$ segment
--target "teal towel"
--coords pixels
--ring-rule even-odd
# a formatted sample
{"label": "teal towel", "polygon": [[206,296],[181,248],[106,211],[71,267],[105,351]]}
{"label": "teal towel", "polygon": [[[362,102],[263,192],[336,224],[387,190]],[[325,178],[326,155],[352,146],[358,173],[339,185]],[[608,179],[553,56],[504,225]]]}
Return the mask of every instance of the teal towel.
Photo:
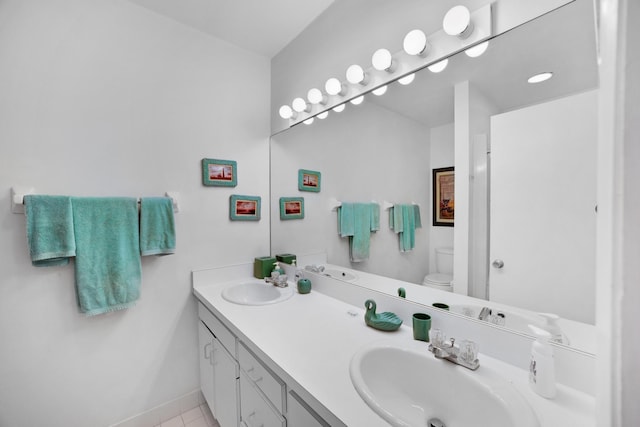
{"label": "teal towel", "polygon": [[83,198],[71,197],[76,245],[76,257],[75,266],[76,290],[80,311],[88,315],[95,315],[131,307],[140,296],[141,270],[137,198]]}
{"label": "teal towel", "polygon": [[28,242],[32,265],[40,267],[48,266],[65,265],[69,264],[69,258],[75,255],[76,249],[73,225],[72,207],[70,197],[66,196],[26,195],[24,199]]}
{"label": "teal towel", "polygon": [[369,258],[370,246],[370,233],[379,229],[379,205],[374,203],[343,203],[338,209],[338,225],[340,237],[349,237],[350,260],[353,262],[360,262]]}
{"label": "teal towel", "polygon": [[167,255],[175,253],[176,241],[173,209],[172,200],[167,197],[151,197],[141,199],[140,210],[140,253],[142,256],[157,255]]}
{"label": "teal towel", "polygon": [[398,204],[390,209],[390,216],[389,220],[390,228],[398,234],[400,251],[403,252],[409,251],[415,248],[415,232],[416,228],[421,228],[421,221],[419,207],[420,206],[411,204],[407,205],[402,205]]}

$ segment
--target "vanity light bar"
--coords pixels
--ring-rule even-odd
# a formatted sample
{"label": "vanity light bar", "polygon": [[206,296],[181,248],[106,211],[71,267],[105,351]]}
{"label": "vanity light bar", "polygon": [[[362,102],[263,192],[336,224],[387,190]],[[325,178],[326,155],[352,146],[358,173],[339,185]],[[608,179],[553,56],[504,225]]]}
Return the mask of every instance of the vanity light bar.
{"label": "vanity light bar", "polygon": [[[297,98],[293,100],[291,106],[283,105],[279,110],[279,116],[288,121],[290,126],[300,123],[311,124],[313,118],[321,114],[324,119],[329,111],[341,112],[348,101],[356,106],[364,101],[364,96],[372,87],[376,88],[373,94],[382,95],[387,84],[395,80],[402,84],[410,84],[413,80],[415,70],[425,66],[434,73],[442,72],[448,64],[448,57],[463,50],[470,57],[480,56],[488,48],[488,40],[492,34],[492,18],[491,3],[471,12],[467,7],[460,5],[451,8],[443,18],[442,29],[428,37],[422,30],[416,29],[409,31],[404,38],[402,50],[395,54],[386,49],[377,49],[371,57],[372,68],[367,70],[356,63],[348,67],[345,74],[346,84],[334,77],[328,79],[324,86],[324,92],[316,88],[309,89],[307,99]],[[405,61],[399,60],[403,55],[414,59]],[[438,46],[437,51],[432,46]]]}

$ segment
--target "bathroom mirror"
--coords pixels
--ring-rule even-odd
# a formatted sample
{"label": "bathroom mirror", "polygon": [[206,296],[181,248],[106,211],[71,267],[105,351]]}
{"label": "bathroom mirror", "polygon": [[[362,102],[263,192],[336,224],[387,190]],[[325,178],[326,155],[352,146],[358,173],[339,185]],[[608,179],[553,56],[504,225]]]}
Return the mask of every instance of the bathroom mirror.
{"label": "bathroom mirror", "polygon": [[[594,12],[591,0],[578,0],[490,40],[486,53],[472,58],[463,52],[449,58],[447,69],[438,73],[420,69],[411,84],[391,83],[384,95],[366,94],[364,102],[307,125],[300,124],[271,137],[271,253],[326,253],[328,264],[346,268],[344,272],[373,274],[420,285],[427,275],[436,271],[436,249],[454,247],[454,286],[462,285],[470,307],[512,307],[531,313],[550,312],[570,321],[590,336],[595,315],[595,169],[597,89],[598,85]],[[361,262],[350,262],[349,240],[338,235],[336,206],[341,202],[373,202],[380,204],[380,229],[370,236],[369,258]],[[456,174],[469,174],[467,216],[456,213],[455,227],[433,226],[433,170],[454,166]],[[406,253],[399,250],[398,235],[389,229],[388,204],[418,204],[422,227],[415,230],[415,247]],[[304,197],[304,219],[280,219],[280,197]],[[301,191],[298,187],[299,169],[321,172],[319,192]],[[456,147],[463,132],[468,132],[468,166],[455,162],[463,158]],[[551,80],[529,85],[526,78],[544,71],[554,72]],[[407,298],[430,305],[418,292],[407,292]],[[456,244],[464,229],[467,247],[461,252]],[[591,344],[566,343],[589,352]],[[464,204],[456,186],[456,208]],[[388,293],[396,294],[397,286],[390,281]],[[348,283],[367,286],[357,280],[344,280]],[[531,285],[523,284],[526,278],[534,281]]]}

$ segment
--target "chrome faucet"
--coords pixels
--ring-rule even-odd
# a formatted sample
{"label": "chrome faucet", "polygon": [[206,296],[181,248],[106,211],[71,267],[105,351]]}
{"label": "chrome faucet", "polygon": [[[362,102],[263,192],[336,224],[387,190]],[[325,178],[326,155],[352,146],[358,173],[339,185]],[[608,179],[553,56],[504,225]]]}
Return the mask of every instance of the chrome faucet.
{"label": "chrome faucet", "polygon": [[273,284],[274,286],[281,287],[281,288],[288,287],[287,276],[283,274],[280,274],[276,272],[272,272],[271,277],[265,277],[265,282]]}
{"label": "chrome faucet", "polygon": [[429,332],[430,340],[430,344],[428,350],[433,353],[436,358],[446,360],[472,370],[476,370],[479,366],[479,361],[477,357],[478,351],[478,346],[475,342],[467,340],[463,340],[459,346],[455,346],[455,338],[450,339],[449,344],[445,343],[447,337],[438,329],[434,329]]}

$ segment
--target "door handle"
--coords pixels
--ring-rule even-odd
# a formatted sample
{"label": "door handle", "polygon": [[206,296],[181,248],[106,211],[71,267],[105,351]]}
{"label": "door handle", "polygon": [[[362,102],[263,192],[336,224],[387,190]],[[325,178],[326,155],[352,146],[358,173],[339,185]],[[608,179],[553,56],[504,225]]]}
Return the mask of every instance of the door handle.
{"label": "door handle", "polygon": [[504,261],[500,259],[496,259],[492,262],[492,266],[497,269],[500,269],[504,267]]}

